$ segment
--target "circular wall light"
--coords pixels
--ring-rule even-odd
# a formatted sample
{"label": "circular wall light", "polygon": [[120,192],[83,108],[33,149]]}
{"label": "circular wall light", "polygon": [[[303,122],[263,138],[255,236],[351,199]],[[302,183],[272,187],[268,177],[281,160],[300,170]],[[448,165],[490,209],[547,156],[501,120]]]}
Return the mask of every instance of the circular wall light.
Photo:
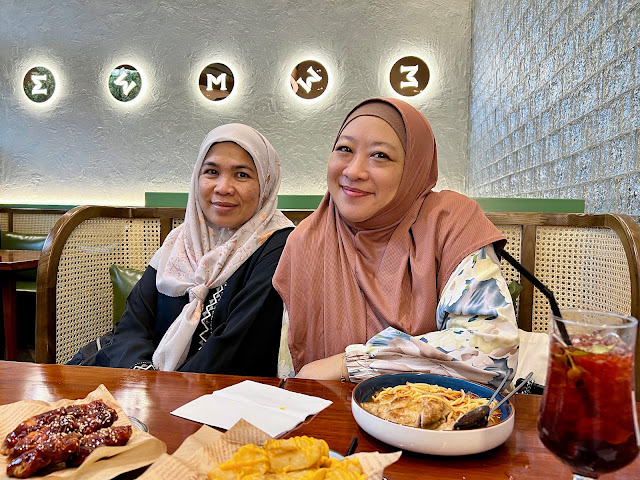
{"label": "circular wall light", "polygon": [[109,90],[112,96],[117,100],[121,102],[128,102],[133,100],[140,94],[142,86],[142,80],[140,72],[134,67],[127,64],[123,64],[114,68],[110,74],[108,81]]}
{"label": "circular wall light", "polygon": [[199,90],[208,100],[215,101],[225,100],[231,93],[234,87],[235,80],[233,72],[227,65],[220,63],[211,63],[204,68],[200,74],[199,79]]}
{"label": "circular wall light", "polygon": [[389,80],[392,87],[397,93],[403,96],[415,96],[425,89],[429,81],[430,75],[428,65],[421,59],[414,56],[407,56],[396,61],[390,71]]}
{"label": "circular wall light", "polygon": [[28,71],[25,76],[23,82],[23,88],[27,97],[34,102],[41,103],[48,101],[54,94],[56,86],[55,78],[53,74],[48,68],[41,66],[35,66]]}
{"label": "circular wall light", "polygon": [[314,99],[320,96],[326,91],[329,79],[327,70],[322,64],[314,60],[305,60],[296,65],[293,70],[290,77],[290,84],[292,89],[297,96],[304,99]]}

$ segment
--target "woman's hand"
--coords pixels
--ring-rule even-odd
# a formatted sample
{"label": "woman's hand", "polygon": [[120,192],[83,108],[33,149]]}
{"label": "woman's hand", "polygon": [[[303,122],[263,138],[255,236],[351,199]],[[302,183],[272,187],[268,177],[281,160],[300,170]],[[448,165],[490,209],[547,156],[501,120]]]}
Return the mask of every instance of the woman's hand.
{"label": "woman's hand", "polygon": [[345,353],[341,353],[336,355],[309,363],[302,367],[296,376],[296,378],[301,378],[321,380],[335,380],[348,379],[349,377],[345,361]]}

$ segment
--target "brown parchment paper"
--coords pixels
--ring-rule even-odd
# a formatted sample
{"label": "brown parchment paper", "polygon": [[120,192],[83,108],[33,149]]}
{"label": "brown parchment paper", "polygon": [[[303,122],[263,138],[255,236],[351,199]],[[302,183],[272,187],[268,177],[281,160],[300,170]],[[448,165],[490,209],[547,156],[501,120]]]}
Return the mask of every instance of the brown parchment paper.
{"label": "brown parchment paper", "polygon": [[[207,473],[217,464],[230,459],[240,446],[251,443],[261,445],[266,441],[272,439],[269,435],[244,420],[240,420],[228,432],[222,433],[205,425],[185,440],[181,446],[171,455],[165,454],[154,463],[139,479],[150,480],[174,480],[178,478],[188,480],[208,480]],[[383,454],[376,452],[363,452],[355,454],[347,458],[358,458],[368,480],[381,480],[384,468],[398,460],[402,452]]]}
{"label": "brown parchment paper", "polygon": [[[120,474],[140,468],[152,463],[166,452],[166,444],[155,437],[132,426],[132,434],[127,444],[120,447],[101,447],[92,452],[79,467],[60,470],[50,472],[42,471],[47,474],[43,476],[36,475],[29,478],[60,478],[78,480],[109,480]],[[0,405],[0,442],[4,439],[18,424],[30,417],[53,409],[74,404],[87,403],[91,401],[101,399],[108,405],[116,410],[118,417],[113,426],[131,425],[130,420],[104,385],[100,385],[97,389],[88,394],[86,398],[79,400],[73,400],[65,399],[52,403],[33,400],[25,400],[10,404]],[[0,480],[9,479],[6,474],[7,456],[0,454]]]}

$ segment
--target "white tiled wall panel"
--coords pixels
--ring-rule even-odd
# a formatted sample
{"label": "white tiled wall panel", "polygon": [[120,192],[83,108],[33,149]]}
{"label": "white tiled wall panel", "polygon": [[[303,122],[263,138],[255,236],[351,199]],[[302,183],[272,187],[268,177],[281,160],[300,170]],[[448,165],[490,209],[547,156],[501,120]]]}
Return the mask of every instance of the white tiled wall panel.
{"label": "white tiled wall panel", "polygon": [[476,0],[474,13],[469,145],[470,155],[468,174],[469,194],[473,196],[551,198],[584,198],[586,212],[616,212],[639,215],[640,208],[640,1],[608,0],[519,0]]}

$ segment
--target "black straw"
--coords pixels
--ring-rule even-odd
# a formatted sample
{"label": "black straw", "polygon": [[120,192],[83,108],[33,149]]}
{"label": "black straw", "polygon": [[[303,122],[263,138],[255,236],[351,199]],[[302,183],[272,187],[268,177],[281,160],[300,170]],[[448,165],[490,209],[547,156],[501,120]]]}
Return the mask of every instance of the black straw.
{"label": "black straw", "polygon": [[[538,279],[501,247],[496,248],[497,253],[501,256],[510,264],[522,275],[538,288],[543,295],[548,299],[551,310],[555,317],[562,319],[562,316],[555,298],[549,289]],[[566,345],[570,346],[571,342],[565,326],[563,323],[556,320],[556,325]]]}
{"label": "black straw", "polygon": [[357,437],[354,437],[352,440],[350,445],[347,451],[346,456],[348,456],[354,453],[357,447],[358,441]]}

